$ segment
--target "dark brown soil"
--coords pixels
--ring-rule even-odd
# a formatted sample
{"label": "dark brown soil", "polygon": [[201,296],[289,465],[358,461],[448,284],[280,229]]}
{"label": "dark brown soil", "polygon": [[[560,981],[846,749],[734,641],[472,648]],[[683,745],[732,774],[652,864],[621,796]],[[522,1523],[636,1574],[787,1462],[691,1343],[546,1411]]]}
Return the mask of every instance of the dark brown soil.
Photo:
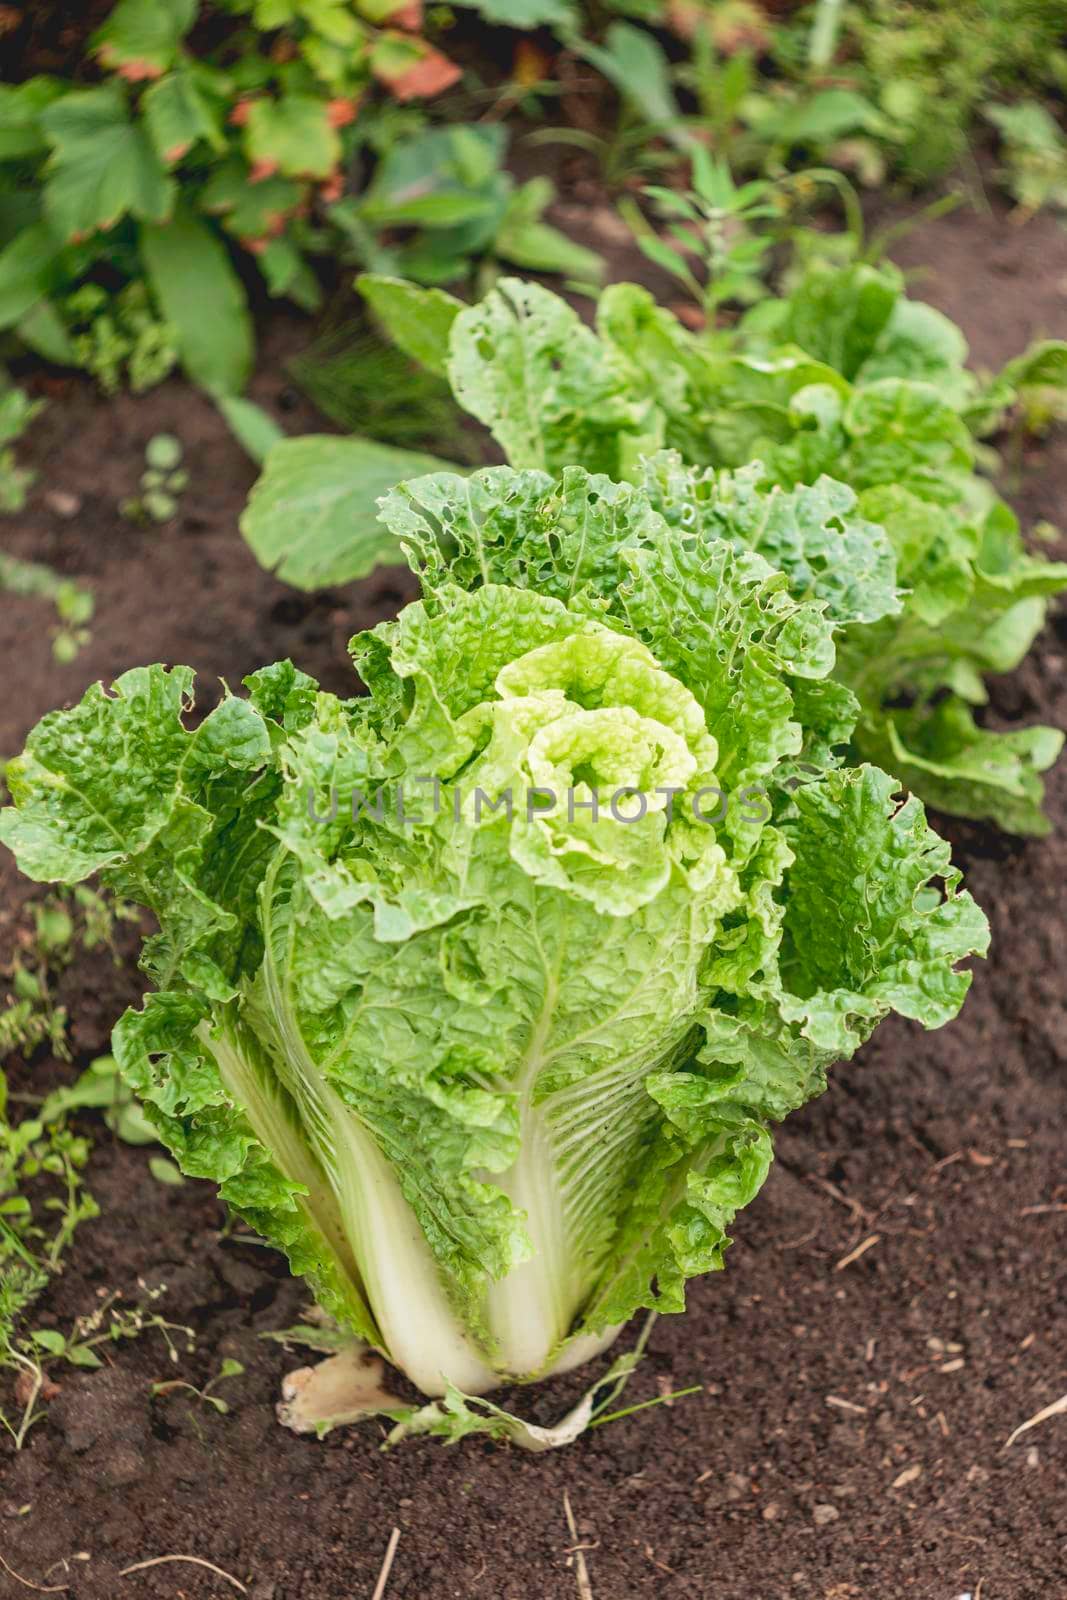
{"label": "dark brown soil", "polygon": [[[238,1591],[203,1567],[170,1563],[120,1577],[120,1568],[163,1555],[197,1556],[233,1574],[257,1600],[361,1600],[372,1595],[391,1528],[401,1530],[387,1600],[575,1600],[579,1592],[563,1501],[570,1498],[595,1600],[654,1595],[734,1600],[1057,1600],[1067,1595],[1067,1423],[1053,1419],[1006,1451],[1008,1433],[1067,1388],[1064,1262],[1067,1017],[1064,977],[1067,762],[1049,784],[1055,836],[1023,845],[961,823],[949,830],[994,928],[994,959],[980,967],[962,1019],[934,1036],[902,1023],[887,1026],[825,1096],[784,1127],[771,1180],[740,1223],[726,1274],[692,1285],[688,1316],[659,1322],[628,1399],[702,1383],[702,1393],[613,1424],[554,1456],[533,1457],[475,1441],[451,1449],[419,1441],[383,1457],[374,1426],[310,1442],[282,1432],[271,1414],[281,1374],[300,1361],[257,1335],[295,1321],[303,1296],[275,1255],[222,1236],[223,1213],[208,1185],[161,1186],[147,1174],[147,1153],[100,1138],[89,1176],[103,1215],[81,1229],[67,1269],[42,1304],[38,1322],[66,1327],[108,1291],[166,1284],[158,1309],[196,1331],[196,1351],[173,1366],[157,1333],[114,1348],[100,1373],[61,1372],[61,1391],[22,1454],[0,1454],[0,1555],[31,1584],[64,1585],[75,1600],[223,1600]],[[253,472],[207,402],[176,381],[147,397],[105,404],[77,386],[54,400],[32,443],[43,475],[27,513],[2,527],[3,547],[87,579],[98,598],[92,645],[69,667],[53,663],[42,604],[2,598],[0,750],[12,753],[40,713],[133,664],[162,658],[194,663],[207,687],[288,653],[334,689],[349,681],[343,645],[353,629],[394,611],[411,589],[393,572],[348,590],[305,599],[258,570],[234,526]],[[1043,218],[1016,232],[1003,218],[961,214],[918,229],[899,256],[928,267],[921,291],[964,323],[979,363],[1004,360],[1034,334],[1067,332],[1067,234]],[[116,502],[135,491],[145,440],[164,428],[184,440],[193,481],[174,525],[140,529],[117,517]],[[995,690],[999,719],[1067,723],[1067,628],[1060,617],[1023,670]],[[62,979],[83,1058],[104,1048],[111,1018],[141,991],[133,968],[85,956]],[[1066,515],[1067,440],[1061,435],[1022,461],[1015,497],[1028,519]],[[152,1399],[151,1382],[178,1375],[202,1385],[230,1355],[247,1369],[225,1387],[228,1415],[176,1396]],[[283,397],[276,356],[293,334],[280,325],[266,349],[255,397],[276,408]],[[523,1399],[542,1421],[559,1414],[578,1385],[566,1379]],[[14,1070],[23,1087],[71,1070],[46,1061]],[[54,491],[79,497],[78,514],[65,519],[47,501]],[[6,862],[7,934],[22,894]],[[0,1571],[0,1595],[30,1594]]]}

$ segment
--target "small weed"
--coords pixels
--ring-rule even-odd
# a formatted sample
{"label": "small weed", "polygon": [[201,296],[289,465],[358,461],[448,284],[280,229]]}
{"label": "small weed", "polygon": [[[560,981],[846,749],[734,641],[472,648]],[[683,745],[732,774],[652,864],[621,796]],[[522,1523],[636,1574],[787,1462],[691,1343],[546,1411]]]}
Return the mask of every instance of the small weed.
{"label": "small weed", "polygon": [[132,521],[163,523],[173,518],[179,508],[180,497],[189,484],[189,474],[182,466],[183,450],[179,441],[171,435],[159,434],[149,440],[145,450],[145,467],[140,480],[141,496],[122,501],[119,514]]}
{"label": "small weed", "polygon": [[135,920],[136,914],[126,903],[116,899],[108,900],[85,885],[77,885],[67,894],[55,893],[28,907],[28,922],[15,932],[18,951],[4,975],[9,979],[8,1005],[0,1014],[0,1060],[16,1051],[26,1055],[46,1040],[57,1057],[70,1059],[65,1036],[67,1013],[54,999],[54,980],[80,950],[89,951],[108,947],[117,961],[113,943],[115,922]]}
{"label": "small weed", "polygon": [[1006,187],[1018,203],[1017,220],[1024,221],[1042,207],[1049,206],[1067,211],[1067,139],[1051,114],[1040,102],[1030,100],[1011,105],[986,107],[986,116],[998,129],[1001,137],[1002,175]]}
{"label": "small weed", "polygon": [[178,357],[175,328],[157,315],[144,280],[133,280],[114,296],[95,282],[85,282],[63,299],[59,313],[67,325],[74,361],[98,382],[107,395],[116,394],[125,384],[133,393],[142,392],[159,384],[175,367]]}
{"label": "small weed", "polygon": [[183,1390],[189,1392],[202,1403],[209,1405],[222,1415],[228,1413],[229,1407],[227,1402],[212,1392],[222,1382],[242,1375],[246,1369],[241,1363],[231,1358],[225,1358],[219,1372],[202,1389],[184,1380],[170,1380],[153,1383],[150,1390],[154,1397],[171,1394]]}
{"label": "small weed", "polygon": [[[115,1135],[129,1143],[148,1143],[155,1134],[119,1076],[113,1057],[100,1057],[75,1082],[44,1097],[9,1094],[6,1076],[0,1071],[0,1366],[15,1371],[18,1414],[14,1421],[0,1411],[0,1420],[19,1448],[37,1417],[48,1388],[44,1368],[48,1361],[61,1360],[84,1367],[100,1364],[93,1347],[108,1338],[132,1337],[149,1325],[165,1333],[171,1326],[142,1307],[121,1307],[114,1296],[88,1318],[80,1319],[69,1337],[49,1328],[21,1332],[32,1305],[61,1267],[77,1227],[100,1213],[82,1178],[91,1153],[91,1140],[68,1125],[68,1116],[75,1110],[98,1107]],[[112,946],[116,919],[128,920],[132,914],[124,902],[104,898],[83,885],[67,896],[53,895],[30,906],[27,924],[16,931],[17,954],[8,970],[10,1004],[0,1015],[0,1054],[29,1053],[42,1042],[66,1059],[65,1010],[55,1002],[54,979],[78,951]],[[15,1103],[29,1108],[16,1122],[10,1112]]]}
{"label": "small weed", "polygon": [[[823,169],[736,184],[726,162],[697,147],[692,154],[692,189],[686,193],[651,185],[644,192],[670,221],[667,230],[672,244],[651,228],[633,201],[621,203],[620,210],[633,229],[640,249],[651,261],[681,282],[698,306],[708,327],[713,329],[723,304],[750,305],[766,296],[771,250],[789,232],[796,213],[808,209],[822,186],[834,187],[844,202],[850,225],[843,238],[853,242],[862,239],[862,219],[852,187],[838,173]],[[695,258],[704,266],[703,285],[689,262]]]}
{"label": "small weed", "polygon": [[[16,1339],[11,1332],[17,1307],[8,1318],[0,1289],[0,1366],[16,1371],[15,1397],[19,1410],[12,1418],[0,1407],[0,1423],[20,1450],[31,1428],[45,1415],[41,1404],[54,1396],[59,1387],[50,1376],[50,1369],[62,1361],[80,1369],[95,1369],[104,1365],[97,1350],[108,1344],[135,1339],[149,1332],[159,1333],[167,1348],[170,1361],[179,1361],[179,1340],[188,1355],[195,1350],[195,1332],[189,1327],[169,1321],[152,1308],[166,1291],[165,1284],[152,1290],[140,1279],[141,1300],[124,1305],[119,1291],[105,1292],[98,1308],[76,1319],[69,1333],[53,1328],[37,1328]],[[228,1361],[213,1383],[231,1375]],[[220,1405],[213,1397],[210,1403]]]}
{"label": "small weed", "polygon": [[[90,591],[68,579],[63,578],[47,565],[24,561],[0,551],[0,590],[17,595],[39,597],[52,602],[59,622],[51,630],[53,655],[58,662],[65,664],[71,662],[92,637],[87,625],[94,613],[94,598]],[[0,454],[0,480],[3,475],[3,462]],[[3,492],[0,486],[0,501]]]}
{"label": "small weed", "polygon": [[[25,504],[28,490],[36,474],[17,464],[13,445],[25,432],[34,418],[43,408],[43,402],[31,400],[21,388],[4,386],[0,383],[0,513],[17,513]],[[0,574],[0,586],[4,585]]]}

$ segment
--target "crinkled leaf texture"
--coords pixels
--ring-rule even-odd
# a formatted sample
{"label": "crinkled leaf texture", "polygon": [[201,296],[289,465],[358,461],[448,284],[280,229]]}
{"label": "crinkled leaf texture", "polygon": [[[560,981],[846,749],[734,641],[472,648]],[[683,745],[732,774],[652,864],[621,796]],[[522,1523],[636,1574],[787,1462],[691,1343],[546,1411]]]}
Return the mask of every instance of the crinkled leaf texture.
{"label": "crinkled leaf texture", "polygon": [[[828,614],[847,628],[836,679],[862,703],[858,750],[886,763],[916,793],[947,811],[988,819],[1022,834],[1047,831],[1039,776],[1056,732],[1041,728],[1000,734],[977,726],[964,738],[959,714],[935,712],[945,693],[976,705],[985,699],[982,675],[1014,669],[1043,623],[1048,597],[1067,589],[1067,567],[1027,553],[1013,515],[976,471],[975,434],[993,428],[1016,397],[1040,381],[1062,383],[1063,346],[1039,345],[984,389],[964,364],[968,348],[958,329],[933,308],[907,299],[893,270],[856,266],[810,271],[789,295],[757,305],[730,343],[696,338],[637,285],[615,284],[601,295],[593,330],[548,289],[507,279],[452,321],[447,367],[456,398],[489,428],[514,467],[560,472],[572,463],[642,485],[680,536],[703,525],[759,551],[788,575],[795,596],[825,599]],[[666,444],[682,461],[651,470],[645,458]],[[776,484],[787,497],[772,504],[765,493]],[[901,720],[892,708],[902,703],[914,714]]]}
{"label": "crinkled leaf texture", "polygon": [[503,470],[423,479],[396,492],[385,513],[423,573],[424,598],[353,644],[368,696],[341,702],[285,662],[256,674],[193,727],[189,671],[141,667],[40,723],[8,774],[15,805],[0,814],[0,835],[34,878],[76,881],[91,873],[152,909],[160,923],[142,958],[155,990],[116,1027],[116,1058],[184,1172],[218,1181],[223,1197],[286,1254],[340,1323],[382,1351],[428,1395],[478,1395],[504,1380],[566,1370],[605,1348],[635,1310],[682,1311],[687,1278],[721,1267],[732,1217],[760,1188],[771,1158],[771,1124],[823,1087],[828,1066],[852,1053],[890,1009],[936,1027],[956,1011],[970,981],[957,962],[986,945],[986,927],[915,800],[901,804],[884,772],[833,766],[833,744],[850,722],[850,701],[825,683],[834,655],[826,600],[799,598],[757,551],[709,530],[681,540],[645,491],[573,470],[562,478]]}

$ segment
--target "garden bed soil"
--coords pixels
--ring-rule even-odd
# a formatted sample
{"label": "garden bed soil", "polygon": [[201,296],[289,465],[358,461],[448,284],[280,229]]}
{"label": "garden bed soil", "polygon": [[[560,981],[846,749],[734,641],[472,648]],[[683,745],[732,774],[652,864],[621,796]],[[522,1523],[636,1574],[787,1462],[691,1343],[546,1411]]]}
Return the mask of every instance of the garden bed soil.
{"label": "garden bed soil", "polygon": [[[224,1234],[222,1210],[208,1184],[161,1185],[148,1174],[148,1152],[113,1142],[100,1126],[88,1178],[102,1215],[80,1229],[66,1269],[40,1305],[37,1325],[67,1327],[112,1290],[134,1299],[165,1284],[155,1309],[195,1331],[195,1350],[174,1367],[157,1332],[112,1348],[101,1372],[58,1371],[60,1390],[21,1454],[0,1453],[0,1556],[29,1584],[63,1586],[72,1600],[232,1600],[238,1589],[207,1567],[172,1561],[120,1576],[123,1568],[161,1556],[197,1556],[236,1578],[256,1600],[361,1600],[372,1595],[392,1528],[400,1529],[386,1600],[576,1600],[581,1556],[594,1600],[958,1600],[1061,1600],[1067,1593],[1067,1420],[1049,1421],[1006,1450],[1008,1434],[1067,1388],[1064,1262],[1067,1009],[1064,980],[1067,762],[1049,782],[1050,840],[1011,842],[978,825],[947,824],[972,888],[993,921],[993,960],[980,965],[961,1020],[934,1035],[895,1020],[780,1134],[772,1178],[738,1224],[726,1272],[691,1285],[689,1315],[659,1321],[628,1401],[700,1383],[702,1392],[606,1426],[563,1452],[539,1458],[483,1442],[413,1442],[383,1457],[373,1424],[316,1441],[284,1433],[271,1411],[282,1374],[303,1359],[258,1336],[297,1321],[304,1298],[277,1255]],[[133,664],[161,659],[195,664],[209,703],[216,683],[288,654],[335,691],[348,688],[347,636],[393,612],[413,591],[405,574],[388,571],[347,589],[305,598],[260,571],[235,530],[253,470],[204,398],[176,380],[149,395],[106,403],[77,383],[60,385],[28,444],[42,475],[26,512],[2,525],[3,548],[89,582],[98,600],[91,644],[68,666],[52,660],[44,603],[0,597],[0,752],[13,753],[39,714]],[[898,251],[902,262],[927,266],[917,290],[962,322],[979,363],[1001,362],[1033,337],[1067,329],[1067,233],[1042,217],[1017,230],[1002,216],[962,212],[918,228]],[[80,1064],[106,1047],[110,1021],[141,992],[132,963],[81,955],[60,980]],[[1004,727],[1040,719],[1067,726],[1067,625],[1060,615],[1021,672],[995,686],[992,715]],[[117,516],[117,503],[135,492],[147,438],[165,429],[184,441],[192,482],[172,525],[139,527]],[[1019,460],[1008,488],[1027,520],[1067,518],[1067,439],[1061,434]],[[255,395],[295,431],[311,423],[277,374],[295,327],[282,317],[265,337]],[[230,1356],[246,1371],[225,1385],[225,1416],[189,1396],[151,1397],[151,1383],[177,1375],[202,1386]],[[540,1421],[555,1419],[582,1386],[575,1376],[517,1398]],[[6,857],[0,867],[8,954],[26,896]],[[48,1086],[74,1069],[42,1059],[12,1069],[17,1088]],[[32,1593],[0,1570],[0,1595]]]}

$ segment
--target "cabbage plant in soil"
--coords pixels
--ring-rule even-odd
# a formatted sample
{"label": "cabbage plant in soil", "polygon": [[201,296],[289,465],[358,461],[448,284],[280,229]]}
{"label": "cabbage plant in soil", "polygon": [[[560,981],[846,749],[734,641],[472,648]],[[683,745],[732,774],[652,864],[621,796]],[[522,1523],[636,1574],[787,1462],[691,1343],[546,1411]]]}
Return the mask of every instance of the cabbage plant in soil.
{"label": "cabbage plant in soil", "polygon": [[[195,723],[190,669],[140,666],[41,721],[8,771],[14,805],[0,813],[0,836],[33,879],[74,883],[92,875],[156,914],[141,960],[153,990],[116,1025],[114,1053],[160,1136],[186,1173],[218,1182],[222,1197],[289,1260],[339,1326],[393,1361],[431,1400],[414,1408],[379,1397],[402,1431],[491,1432],[537,1448],[571,1437],[590,1416],[591,1398],[560,1433],[529,1428],[481,1397],[502,1383],[562,1372],[608,1347],[634,1311],[682,1312],[687,1279],[721,1267],[731,1218],[758,1192],[772,1156],[772,1125],[825,1087],[828,1067],[851,1056],[890,1010],[935,1028],[957,1013],[971,978],[957,963],[987,946],[987,927],[919,804],[876,767],[841,764],[856,702],[833,680],[834,622],[822,600],[798,599],[780,570],[710,531],[680,539],[644,489],[571,469],[560,479],[497,468],[468,479],[440,474],[397,489],[384,511],[422,576],[423,597],[351,646],[367,694],[342,701],[285,661],[256,672]],[[335,1389],[330,1415],[357,1415],[361,1405]]]}

